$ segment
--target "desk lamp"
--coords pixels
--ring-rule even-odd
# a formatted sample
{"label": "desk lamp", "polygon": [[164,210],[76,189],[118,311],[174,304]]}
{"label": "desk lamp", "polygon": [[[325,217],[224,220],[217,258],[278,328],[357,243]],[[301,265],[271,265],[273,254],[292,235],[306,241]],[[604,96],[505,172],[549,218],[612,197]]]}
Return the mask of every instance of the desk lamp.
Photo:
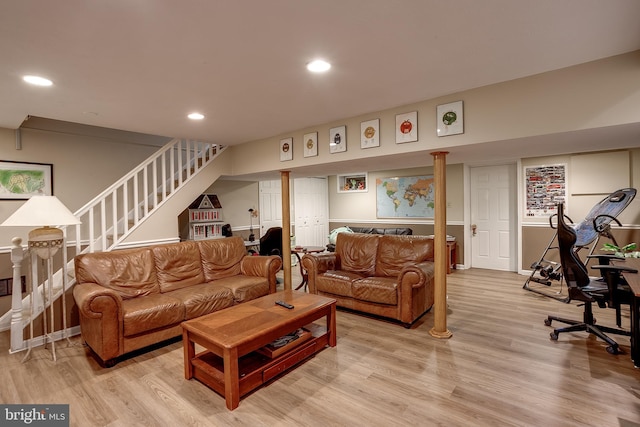
{"label": "desk lamp", "polygon": [[[31,253],[36,255],[47,262],[48,298],[50,305],[50,313],[51,333],[48,332],[46,316],[43,311],[44,334],[46,346],[47,338],[51,341],[53,360],[56,361],[55,346],[53,338],[54,326],[54,317],[52,296],[53,280],[53,257],[64,244],[65,240],[63,230],[57,226],[77,225],[82,222],[75,216],[54,196],[33,196],[0,225],[2,226],[39,227],[30,231],[28,235],[28,246]],[[63,316],[63,330],[66,330],[66,305],[64,296],[62,300]],[[33,294],[38,286],[36,278],[32,278],[32,294],[31,303],[33,309]],[[66,289],[66,277],[62,278],[63,296]],[[33,314],[31,320],[31,339],[33,339]],[[26,358],[31,350],[31,340],[29,340],[29,349]]]}

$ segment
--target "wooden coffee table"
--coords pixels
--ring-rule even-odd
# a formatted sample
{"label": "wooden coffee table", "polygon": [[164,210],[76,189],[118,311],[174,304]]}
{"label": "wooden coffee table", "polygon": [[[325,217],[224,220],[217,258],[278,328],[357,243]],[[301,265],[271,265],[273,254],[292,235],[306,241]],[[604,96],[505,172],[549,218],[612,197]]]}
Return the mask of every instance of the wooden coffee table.
{"label": "wooden coffee table", "polygon": [[[185,379],[195,378],[225,397],[227,409],[233,410],[237,407],[242,396],[328,346],[336,347],[336,300],[322,296],[289,290],[275,293],[182,323],[183,335]],[[276,339],[304,327],[311,332],[311,337],[298,345],[292,344],[290,350],[271,358],[257,351]],[[292,310],[275,304],[278,299],[295,306]],[[202,345],[206,350],[196,355],[195,344]],[[326,325],[313,322],[326,316]]]}

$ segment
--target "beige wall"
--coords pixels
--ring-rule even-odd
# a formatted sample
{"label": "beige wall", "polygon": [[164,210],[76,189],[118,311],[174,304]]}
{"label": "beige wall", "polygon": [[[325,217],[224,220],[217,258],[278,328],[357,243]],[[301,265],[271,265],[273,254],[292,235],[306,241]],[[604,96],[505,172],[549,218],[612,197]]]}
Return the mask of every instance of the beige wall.
{"label": "beige wall", "polygon": [[[123,139],[118,140],[96,136],[29,129],[21,129],[22,150],[15,150],[15,130],[0,129],[0,159],[5,160],[53,164],[53,192],[72,212],[78,209],[158,149],[158,147],[137,144]],[[10,247],[12,237],[16,235],[26,237],[28,230],[0,227],[0,247]],[[0,205],[0,223],[10,216],[25,201],[11,201],[1,200]]]}
{"label": "beige wall", "polygon": [[[375,171],[368,172],[368,183],[369,191],[361,193],[338,193],[336,175],[329,177],[329,217],[331,221],[341,222],[360,221],[378,223],[403,223],[418,224],[422,223],[433,224],[433,220],[413,218],[407,219],[396,218],[392,219],[387,218],[381,219],[376,217],[376,179],[391,177],[400,177],[426,175],[433,175],[433,167],[412,168],[397,170]],[[447,217],[447,222],[463,221],[464,206],[463,193],[463,164],[447,165],[446,171]],[[364,172],[362,171],[350,171],[354,172]]]}
{"label": "beige wall", "polygon": [[[78,209],[154,152],[158,147],[138,143],[140,139],[128,133],[107,131],[101,134],[95,128],[88,132],[83,132],[83,126],[74,126],[74,132],[68,128],[43,130],[27,128],[21,130],[22,149],[16,149],[16,131],[0,127],[0,160],[20,161],[53,164],[53,192],[72,212]],[[0,227],[0,278],[12,277],[12,266],[8,252],[13,236],[22,237],[25,243],[29,228]],[[12,214],[25,201],[0,200],[0,223]],[[0,298],[0,313],[6,312],[10,305],[10,297]]]}
{"label": "beige wall", "polygon": [[[638,122],[638,107],[640,103],[640,51],[520,79],[457,93],[448,96],[350,118],[296,130],[269,138],[232,147],[234,152],[232,170],[234,175],[238,175],[277,170],[284,166],[279,160],[279,140],[286,137],[294,137],[294,159],[285,163],[288,169],[320,164],[329,164],[348,161],[402,153],[418,153],[425,158],[424,164],[432,164],[430,152],[436,150],[458,151],[466,145],[597,128]],[[454,137],[437,138],[435,128],[435,111],[438,104],[464,99],[465,133]],[[419,141],[414,143],[395,144],[395,114],[418,110]],[[360,122],[375,118],[380,118],[380,147],[361,149],[359,142]],[[347,128],[347,152],[330,155],[328,149],[329,128],[345,124]],[[301,155],[304,133],[318,132],[319,156],[305,158]]]}
{"label": "beige wall", "polygon": [[[582,222],[595,205],[616,190],[629,187],[640,189],[640,148],[629,150],[606,151],[600,153],[580,154],[522,159],[521,163],[523,168],[533,166],[563,164],[567,165],[567,187],[568,191],[566,215],[576,223]],[[554,231],[549,227],[549,218],[522,218],[522,269],[528,270],[533,262],[540,258],[554,235]],[[623,224],[622,228],[612,223],[613,234],[617,242],[622,245],[633,242],[640,243],[640,196],[637,196],[631,203],[617,218]],[[606,238],[600,240],[594,248],[601,249],[602,243],[610,241]],[[520,188],[524,188],[523,182]]]}

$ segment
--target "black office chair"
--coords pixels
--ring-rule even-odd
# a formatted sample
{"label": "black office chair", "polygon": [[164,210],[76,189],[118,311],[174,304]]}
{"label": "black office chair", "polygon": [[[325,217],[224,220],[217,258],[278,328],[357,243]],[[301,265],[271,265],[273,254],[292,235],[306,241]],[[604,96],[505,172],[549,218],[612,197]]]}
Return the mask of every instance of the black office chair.
{"label": "black office chair", "polygon": [[282,257],[282,227],[273,227],[268,229],[264,235],[260,238],[260,242],[259,255],[277,255]]}
{"label": "black office chair", "polygon": [[605,334],[631,335],[629,331],[622,329],[596,325],[592,309],[592,303],[596,302],[600,308],[604,308],[608,306],[619,309],[619,305],[630,299],[630,290],[627,285],[623,283],[619,272],[627,268],[611,265],[598,265],[591,268],[601,270],[602,277],[607,281],[591,279],[585,266],[577,253],[578,249],[575,245],[577,237],[575,230],[564,221],[563,205],[559,203],[557,213],[557,240],[564,280],[566,281],[570,300],[582,301],[584,306],[583,321],[568,319],[549,315],[544,324],[550,326],[553,320],[568,324],[569,326],[555,329],[550,335],[552,340],[557,340],[560,333],[578,331],[586,331],[599,337],[608,344],[606,350],[611,354],[619,353],[618,344]]}

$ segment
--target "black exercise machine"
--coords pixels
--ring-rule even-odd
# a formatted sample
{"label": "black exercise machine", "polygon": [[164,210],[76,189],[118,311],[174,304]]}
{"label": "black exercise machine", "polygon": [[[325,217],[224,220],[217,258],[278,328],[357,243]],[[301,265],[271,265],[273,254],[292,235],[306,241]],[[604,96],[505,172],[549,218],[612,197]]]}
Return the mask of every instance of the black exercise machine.
{"label": "black exercise machine", "polygon": [[[616,191],[603,199],[593,207],[583,221],[572,226],[576,234],[575,248],[579,249],[589,248],[586,265],[594,257],[593,253],[601,236],[610,239],[617,247],[617,243],[610,231],[611,222],[615,222],[619,226],[623,225],[616,218],[631,202],[636,194],[636,188],[625,188]],[[532,272],[524,284],[523,288],[536,293],[568,303],[570,299],[568,296],[561,296],[563,279],[561,264],[556,252],[558,251],[557,230],[545,249],[540,259],[531,265]],[[554,214],[549,217],[550,228],[557,229],[553,222],[558,214]],[[557,281],[560,285],[560,290],[556,292],[551,291],[550,286]],[[573,221],[567,216],[563,214],[563,221],[567,220],[573,225]],[[531,287],[536,283],[548,287]],[[548,255],[553,250],[552,256]]]}

